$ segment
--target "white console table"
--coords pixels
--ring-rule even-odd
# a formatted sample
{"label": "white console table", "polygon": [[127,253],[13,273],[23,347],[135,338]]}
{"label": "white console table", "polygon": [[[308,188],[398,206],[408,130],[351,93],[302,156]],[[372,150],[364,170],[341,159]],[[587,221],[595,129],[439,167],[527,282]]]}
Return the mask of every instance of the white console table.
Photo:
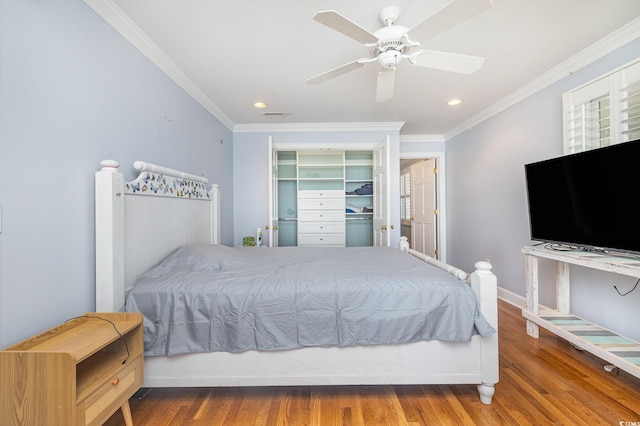
{"label": "white console table", "polygon": [[[526,308],[522,312],[523,317],[527,319],[527,334],[534,338],[539,338],[539,326],[544,328],[568,341],[577,347],[587,351],[640,379],[640,343],[639,343],[589,322],[570,313],[570,274],[569,265],[573,264],[604,271],[640,278],[640,258],[619,257],[577,250],[573,251],[548,249],[543,246],[524,246],[521,251],[525,254],[526,264]],[[538,274],[538,258],[556,260],[556,309],[540,309],[538,301],[539,278]]]}

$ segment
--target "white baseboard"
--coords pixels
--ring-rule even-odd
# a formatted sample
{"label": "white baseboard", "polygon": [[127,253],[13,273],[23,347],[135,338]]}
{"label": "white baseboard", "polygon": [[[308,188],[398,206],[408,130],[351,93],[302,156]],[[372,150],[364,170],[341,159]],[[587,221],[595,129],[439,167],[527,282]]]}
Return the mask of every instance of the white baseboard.
{"label": "white baseboard", "polygon": [[[498,286],[497,292],[498,290],[498,298],[514,306],[522,309],[526,309],[526,298],[510,291],[502,288]],[[549,309],[543,305],[539,305],[539,309]]]}
{"label": "white baseboard", "polygon": [[512,292],[508,290],[498,287],[498,298],[517,307],[522,308],[526,308],[526,298]]}

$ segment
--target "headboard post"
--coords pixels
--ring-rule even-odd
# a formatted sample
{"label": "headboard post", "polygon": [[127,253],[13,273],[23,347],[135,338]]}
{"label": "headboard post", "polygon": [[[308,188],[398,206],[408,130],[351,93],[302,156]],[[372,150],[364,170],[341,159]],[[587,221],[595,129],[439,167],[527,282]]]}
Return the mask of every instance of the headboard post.
{"label": "headboard post", "polygon": [[96,264],[96,312],[106,312],[119,310],[124,304],[124,175],[118,171],[119,163],[112,160],[105,160],[100,163],[102,167],[95,175]]}
{"label": "headboard post", "polygon": [[209,192],[209,196],[212,201],[211,222],[211,244],[217,245],[220,244],[220,232],[221,228],[220,221],[220,192],[218,184],[212,184]]}

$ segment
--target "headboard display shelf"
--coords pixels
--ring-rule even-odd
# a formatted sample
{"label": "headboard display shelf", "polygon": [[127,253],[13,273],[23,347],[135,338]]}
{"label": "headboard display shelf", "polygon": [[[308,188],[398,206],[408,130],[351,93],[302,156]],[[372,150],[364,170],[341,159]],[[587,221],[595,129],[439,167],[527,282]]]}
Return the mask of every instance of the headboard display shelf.
{"label": "headboard display shelf", "polygon": [[208,182],[206,178],[147,163],[137,160],[134,164],[134,168],[140,172],[139,176],[133,181],[125,183],[125,192],[130,193],[140,192],[144,194],[150,195],[174,197],[183,197],[199,199],[209,199],[209,193],[206,186]]}
{"label": "headboard display shelf", "polygon": [[[526,283],[527,305],[522,314],[527,320],[527,333],[534,338],[539,338],[539,327],[542,327],[582,349],[587,351],[640,379],[640,343],[624,337],[570,313],[570,275],[569,264],[577,265],[598,270],[640,278],[640,257],[626,257],[575,250],[555,250],[541,246],[523,246],[521,252],[525,254],[526,266]],[[539,257],[556,261],[556,309],[540,309],[538,299],[539,285],[538,262]]]}

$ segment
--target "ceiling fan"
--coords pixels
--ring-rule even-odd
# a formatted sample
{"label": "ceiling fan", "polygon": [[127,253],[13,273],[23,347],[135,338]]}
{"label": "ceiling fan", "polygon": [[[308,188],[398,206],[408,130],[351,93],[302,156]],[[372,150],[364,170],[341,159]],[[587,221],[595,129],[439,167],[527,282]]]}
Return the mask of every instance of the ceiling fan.
{"label": "ceiling fan", "polygon": [[372,33],[358,25],[334,10],[321,11],[316,14],[313,19],[359,42],[372,49],[372,56],[356,60],[312,77],[305,81],[309,84],[318,84],[348,72],[363,67],[369,63],[378,61],[380,67],[377,80],[376,102],[383,102],[393,97],[396,66],[404,59],[414,65],[465,74],[471,74],[481,68],[485,58],[446,52],[419,49],[420,42],[414,40],[425,41],[467,20],[491,7],[491,0],[453,0],[411,29],[395,24],[401,12],[393,5],[380,11],[379,19],[385,26]]}

